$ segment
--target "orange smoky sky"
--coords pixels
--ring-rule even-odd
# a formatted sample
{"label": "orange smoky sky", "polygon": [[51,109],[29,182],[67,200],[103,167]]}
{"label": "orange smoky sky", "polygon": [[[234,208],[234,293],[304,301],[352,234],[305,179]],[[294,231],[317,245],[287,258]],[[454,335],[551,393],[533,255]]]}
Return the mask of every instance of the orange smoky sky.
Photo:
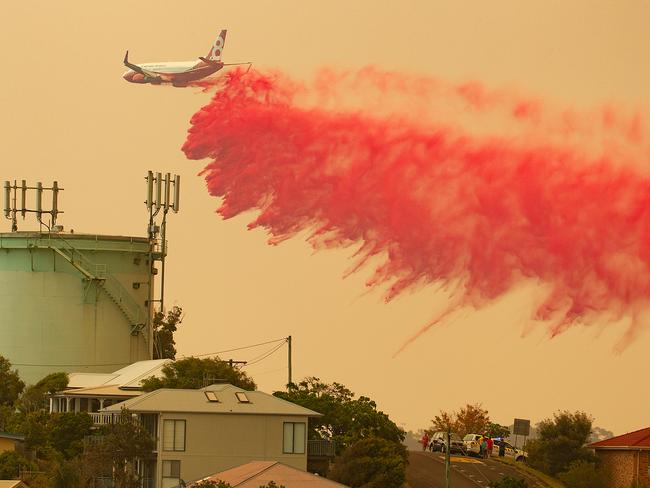
{"label": "orange smoky sky", "polygon": [[[181,151],[192,116],[211,96],[196,89],[131,85],[122,79],[122,59],[127,48],[133,62],[195,59],[206,54],[220,29],[229,29],[223,57],[226,62],[251,61],[262,70],[280,70],[296,80],[307,80],[323,68],[354,70],[367,66],[461,84],[475,82],[501,93],[518,93],[585,114],[612,106],[627,113],[647,114],[650,97],[650,66],[648,60],[650,5],[645,2],[571,1],[354,1],[277,1],[198,2],[12,2],[4,5],[0,38],[5,48],[0,95],[3,142],[0,150],[4,179],[57,180],[66,188],[63,197],[64,225],[79,232],[145,235],[144,176],[149,169],[180,174],[183,179],[181,211],[169,220],[166,302],[182,306],[187,314],[177,340],[181,355],[207,353],[292,335],[294,342],[294,380],[308,375],[345,384],[358,394],[368,395],[397,422],[410,429],[426,427],[439,409],[454,409],[466,403],[482,402],[496,422],[508,424],[516,417],[538,421],[559,409],[583,410],[595,416],[595,424],[619,433],[647,426],[647,354],[650,338],[641,312],[636,339],[620,354],[613,349],[630,324],[628,317],[607,325],[597,322],[572,328],[550,340],[548,330],[530,321],[531,309],[547,291],[543,283],[525,283],[480,310],[463,309],[419,338],[394,359],[395,349],[450,304],[450,295],[435,287],[419,287],[384,304],[382,290],[366,292],[365,283],[372,274],[372,265],[343,279],[354,249],[329,249],[314,253],[303,232],[277,246],[268,246],[264,229],[246,230],[255,215],[250,212],[225,221],[214,214],[221,201],[209,195],[198,173],[205,164],[188,160]],[[286,353],[283,349],[248,370],[263,391],[279,390],[286,381]],[[264,353],[263,349],[231,353],[234,360],[247,360]]]}

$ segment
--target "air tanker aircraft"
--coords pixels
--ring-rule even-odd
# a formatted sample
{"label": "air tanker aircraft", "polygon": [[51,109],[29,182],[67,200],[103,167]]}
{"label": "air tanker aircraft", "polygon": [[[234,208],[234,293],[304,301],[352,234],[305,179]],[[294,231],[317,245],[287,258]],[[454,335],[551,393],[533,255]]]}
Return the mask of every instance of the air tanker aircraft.
{"label": "air tanker aircraft", "polygon": [[198,57],[199,61],[149,63],[137,65],[128,61],[128,50],[125,55],[124,64],[130,69],[124,73],[123,78],[129,82],[142,84],[147,83],[157,85],[165,83],[178,87],[187,86],[190,82],[202,79],[213,74],[226,66],[251,64],[250,62],[242,63],[222,63],[221,56],[225,43],[227,30],[222,30],[206,57]]}

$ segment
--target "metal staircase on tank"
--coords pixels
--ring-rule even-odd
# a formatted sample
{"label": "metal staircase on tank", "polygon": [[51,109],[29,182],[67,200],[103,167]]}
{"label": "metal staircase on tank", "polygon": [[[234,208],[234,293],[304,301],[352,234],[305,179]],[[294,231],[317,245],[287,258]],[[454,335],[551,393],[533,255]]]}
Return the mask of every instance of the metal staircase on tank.
{"label": "metal staircase on tank", "polygon": [[[85,279],[95,282],[106,294],[122,313],[128,321],[131,327],[131,335],[137,335],[145,328],[146,323],[141,309],[135,300],[122,284],[113,276],[107,272],[107,266],[104,264],[95,264],[85,256],[69,242],[59,235],[53,234],[60,245],[49,247],[69,263],[83,275]],[[147,342],[146,333],[143,336]]]}

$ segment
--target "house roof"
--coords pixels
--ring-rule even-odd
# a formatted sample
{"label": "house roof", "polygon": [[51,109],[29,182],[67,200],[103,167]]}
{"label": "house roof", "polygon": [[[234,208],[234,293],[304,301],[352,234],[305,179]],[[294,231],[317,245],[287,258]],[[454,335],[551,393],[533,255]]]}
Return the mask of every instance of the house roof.
{"label": "house roof", "polygon": [[646,450],[650,450],[650,427],[639,430],[590,444],[586,447],[597,449],[620,449],[625,450],[632,449],[636,450],[641,449]]}
{"label": "house roof", "polygon": [[30,488],[25,483],[19,480],[0,480],[0,488]]}
{"label": "house roof", "polygon": [[151,360],[139,361],[111,373],[70,373],[67,389],[88,388],[109,385],[116,385],[121,389],[139,389],[142,381],[151,376],[162,377],[162,369],[164,365],[173,361],[169,359],[161,359],[157,360]]}
{"label": "house roof", "polygon": [[118,385],[103,385],[94,387],[69,389],[59,393],[53,396],[72,396],[109,397],[113,396],[123,398],[128,398],[142,394],[142,390],[124,390]]}
{"label": "house roof", "polygon": [[[287,488],[343,488],[347,486],[275,461],[254,461],[213,475],[202,480],[218,481],[220,480],[229,484],[234,488],[258,488],[262,485],[266,485],[270,481],[275,481],[278,486],[283,485]],[[194,485],[189,483],[188,488]]]}
{"label": "house roof", "polygon": [[[234,414],[256,414],[279,415],[321,416],[321,414],[266,393],[259,391],[248,391],[229,384],[216,384],[200,389],[159,389],[105,408],[101,411],[108,412],[119,412],[122,408],[137,412],[170,412]],[[244,393],[250,402],[240,402],[235,393]],[[209,401],[207,393],[213,392],[218,401]]]}
{"label": "house roof", "polygon": [[8,433],[6,432],[0,432],[0,438],[2,438],[14,440],[24,441],[25,437],[24,435]]}

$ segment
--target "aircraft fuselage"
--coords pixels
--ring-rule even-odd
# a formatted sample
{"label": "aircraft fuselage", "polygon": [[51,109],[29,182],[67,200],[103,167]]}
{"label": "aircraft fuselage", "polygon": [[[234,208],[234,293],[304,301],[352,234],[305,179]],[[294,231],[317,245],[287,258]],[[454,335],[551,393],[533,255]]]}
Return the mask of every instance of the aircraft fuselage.
{"label": "aircraft fuselage", "polygon": [[223,66],[221,62],[208,63],[201,61],[182,61],[180,62],[165,62],[145,63],[138,66],[147,71],[147,75],[130,69],[123,74],[123,78],[131,83],[170,84],[177,86],[184,86],[188,83],[194,81],[204,78],[220,70]]}

